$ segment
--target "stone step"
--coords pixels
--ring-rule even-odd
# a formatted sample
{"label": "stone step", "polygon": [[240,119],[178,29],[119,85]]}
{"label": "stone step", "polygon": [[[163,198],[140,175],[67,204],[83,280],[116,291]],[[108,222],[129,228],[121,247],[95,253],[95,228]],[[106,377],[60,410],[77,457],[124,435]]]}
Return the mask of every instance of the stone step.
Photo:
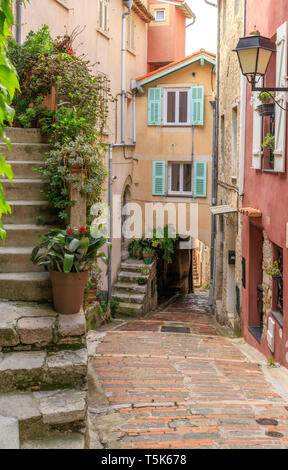
{"label": "stone step", "polygon": [[145,294],[134,294],[127,292],[120,292],[116,290],[113,290],[112,293],[112,297],[119,302],[138,304],[143,304],[145,298]]}
{"label": "stone step", "polygon": [[9,200],[40,200],[46,201],[46,197],[44,193],[43,194],[44,185],[40,179],[14,179],[12,185],[9,180],[1,180],[4,188],[5,194],[5,198]]}
{"label": "stone step", "polygon": [[40,172],[35,169],[39,168],[43,166],[43,161],[13,161],[7,160],[6,163],[11,165],[12,166],[13,174],[15,178],[29,178],[34,179],[32,178],[38,179],[41,174]]}
{"label": "stone step", "polygon": [[123,251],[121,251],[121,261],[125,261],[124,262],[129,259],[129,252],[125,250]]}
{"label": "stone step", "polygon": [[86,391],[74,389],[58,390],[43,392],[22,392],[0,394],[0,415],[10,417],[11,415],[17,418],[19,422],[20,442],[28,440],[40,439],[46,436],[50,437],[59,435],[59,433],[68,433],[80,431],[85,427],[85,421],[87,405],[87,395]]}
{"label": "stone step", "polygon": [[0,143],[0,154],[4,156],[8,160],[15,162],[16,161],[21,161],[25,160],[34,161],[39,161],[43,162],[45,160],[46,154],[49,151],[50,147],[48,144],[36,143],[12,143],[10,150],[4,143]]}
{"label": "stone step", "polygon": [[48,302],[52,300],[51,284],[50,279],[50,273],[46,272],[28,272],[24,273],[0,273],[0,298],[12,300],[35,301],[44,301]]}
{"label": "stone step", "polygon": [[85,346],[86,342],[85,338],[86,328],[85,316],[83,310],[76,314],[71,315],[57,314],[53,309],[51,304],[39,304],[35,302],[22,302],[0,301],[0,348],[4,352],[36,350],[43,350],[45,347],[51,351],[61,349],[76,348],[81,349]]}
{"label": "stone step", "polygon": [[30,257],[33,247],[0,247],[0,272],[11,273],[39,272],[45,271],[44,267],[33,263],[30,261]]}
{"label": "stone step", "polygon": [[10,224],[6,224],[4,227],[6,231],[6,239],[5,246],[10,247],[14,246],[23,247],[34,246],[40,242],[39,238],[40,234],[44,234],[49,232],[53,229],[55,229],[55,226],[39,225],[28,224],[24,225]]}
{"label": "stone step", "polygon": [[4,450],[13,449],[20,449],[19,429],[19,425],[17,417],[8,417],[0,416],[0,450],[6,449]]}
{"label": "stone step", "polygon": [[135,282],[140,277],[145,278],[143,279],[148,279],[149,277],[148,275],[144,275],[138,272],[126,271],[120,271],[118,274],[118,280],[122,282],[123,281],[130,281]]}
{"label": "stone step", "polygon": [[114,285],[113,287],[119,292],[128,293],[132,293],[145,294],[147,289],[147,285],[138,285],[137,283],[129,282],[123,282],[117,281]]}
{"label": "stone step", "polygon": [[36,201],[28,201],[24,200],[18,201],[11,201],[7,201],[11,208],[12,214],[7,215],[3,215],[2,220],[3,224],[35,224],[38,220],[42,225],[51,224],[57,222],[57,216],[53,210],[48,206],[48,202],[44,201],[34,200]]}
{"label": "stone step", "polygon": [[57,388],[63,387],[72,388],[81,385],[85,383],[87,372],[87,349],[81,349],[76,351],[66,350],[60,351],[49,354],[45,351],[12,352],[6,353],[0,353],[0,392],[11,392],[15,390],[46,390],[52,387]]}
{"label": "stone step", "polygon": [[70,434],[65,434],[62,436],[48,437],[40,439],[25,441],[21,444],[21,449],[64,449],[68,450],[73,449],[85,449],[85,438],[83,434],[77,433],[72,433]]}
{"label": "stone step", "polygon": [[120,267],[122,271],[134,272],[138,272],[141,275],[143,268],[147,267],[146,266],[144,262],[140,260],[128,260],[125,262],[121,262],[121,263]]}
{"label": "stone step", "polygon": [[47,136],[43,136],[40,131],[39,129],[9,128],[5,128],[5,130],[6,136],[10,138],[12,143],[47,143]]}
{"label": "stone step", "polygon": [[117,309],[117,314],[136,317],[141,316],[141,315],[143,311],[143,306],[139,304],[133,303],[119,302],[119,305]]}

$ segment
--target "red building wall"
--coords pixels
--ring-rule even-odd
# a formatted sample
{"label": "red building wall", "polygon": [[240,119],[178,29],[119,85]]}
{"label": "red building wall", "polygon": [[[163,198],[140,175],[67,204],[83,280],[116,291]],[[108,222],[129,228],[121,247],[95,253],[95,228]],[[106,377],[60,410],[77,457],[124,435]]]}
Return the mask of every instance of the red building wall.
{"label": "red building wall", "polygon": [[[163,4],[169,11],[169,19],[168,24],[154,23],[148,26],[148,71],[152,71],[156,68],[180,59],[185,56],[186,19],[177,6],[173,5]],[[149,0],[148,5],[156,5],[160,9],[162,5],[161,3],[154,0]]]}
{"label": "red building wall", "polygon": [[[273,357],[275,361],[279,362],[288,367],[288,250],[286,246],[286,224],[288,220],[288,157],[287,152],[288,146],[287,131],[286,135],[286,172],[273,174],[258,170],[252,169],[253,115],[253,108],[250,104],[251,96],[251,85],[247,85],[246,132],[245,173],[244,196],[243,207],[252,207],[262,211],[262,219],[251,219],[243,217],[242,247],[243,251],[242,255],[246,260],[246,289],[243,288],[243,333],[246,341],[262,351],[268,357]],[[270,351],[267,344],[266,336],[262,335],[261,345],[256,340],[248,330],[248,326],[252,326],[253,312],[255,305],[254,293],[249,286],[253,284],[257,269],[255,265],[254,251],[256,247],[257,239],[253,235],[253,226],[251,222],[263,228],[271,242],[277,245],[283,249],[283,278],[284,296],[283,300],[284,308],[283,316],[284,322],[283,332],[279,332],[280,326],[276,321],[275,354]],[[256,28],[264,36],[271,38],[275,41],[277,28],[288,20],[288,0],[247,0],[247,14],[246,27],[247,35]],[[275,53],[265,80],[265,86],[275,86]]]}

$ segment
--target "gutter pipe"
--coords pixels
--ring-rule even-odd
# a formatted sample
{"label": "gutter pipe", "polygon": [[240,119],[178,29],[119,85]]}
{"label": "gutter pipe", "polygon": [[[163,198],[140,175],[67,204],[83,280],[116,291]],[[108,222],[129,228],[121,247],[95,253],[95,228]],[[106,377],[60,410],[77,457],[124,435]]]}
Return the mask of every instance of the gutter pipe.
{"label": "gutter pipe", "polygon": [[[135,147],[136,143],[136,100],[135,91],[133,92],[132,101],[133,110],[132,113],[132,124],[133,144],[126,144],[125,112],[125,105],[126,93],[125,89],[126,75],[126,17],[131,14],[133,0],[128,0],[123,3],[128,9],[128,11],[122,14],[122,41],[121,58],[122,60],[121,77],[121,143],[117,143],[117,135],[114,143],[109,144],[108,191],[108,202],[109,214],[108,227],[109,235],[108,240],[111,244],[113,237],[112,226],[113,202],[112,181],[113,183],[113,148],[123,148],[125,151],[125,147]],[[107,273],[108,301],[110,301],[112,294],[112,246],[108,246],[108,264]],[[117,108],[116,110],[116,131],[117,129]]]}
{"label": "gutter pipe", "polygon": [[16,40],[18,44],[21,44],[22,23],[22,0],[17,0],[16,3]]}

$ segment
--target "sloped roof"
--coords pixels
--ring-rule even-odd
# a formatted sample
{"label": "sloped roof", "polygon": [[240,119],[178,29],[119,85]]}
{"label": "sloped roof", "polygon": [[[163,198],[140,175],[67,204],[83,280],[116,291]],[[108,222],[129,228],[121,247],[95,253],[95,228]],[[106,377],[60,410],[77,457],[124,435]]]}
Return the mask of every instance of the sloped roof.
{"label": "sloped roof", "polygon": [[154,19],[153,15],[150,13],[144,4],[141,0],[134,0],[132,7],[132,9],[144,22],[148,23]]}
{"label": "sloped roof", "polygon": [[194,53],[179,60],[173,62],[167,65],[145,75],[141,76],[136,79],[136,83],[138,87],[141,86],[146,85],[163,77],[179,70],[199,61],[204,64],[205,61],[210,63],[215,66],[216,64],[216,55],[212,53],[208,52],[203,49]]}
{"label": "sloped roof", "polygon": [[187,3],[184,1],[173,0],[173,1],[176,5],[178,2],[179,6],[178,7],[179,9],[183,14],[186,18],[190,19],[195,17],[196,16],[192,11]]}

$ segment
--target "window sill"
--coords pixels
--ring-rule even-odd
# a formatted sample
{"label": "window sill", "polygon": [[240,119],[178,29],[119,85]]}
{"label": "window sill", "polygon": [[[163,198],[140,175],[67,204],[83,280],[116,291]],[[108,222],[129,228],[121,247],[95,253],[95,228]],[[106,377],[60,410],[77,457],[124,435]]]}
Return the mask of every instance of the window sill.
{"label": "window sill", "polygon": [[136,57],[136,53],[135,50],[128,48],[127,47],[127,52],[128,52],[135,57]]}
{"label": "window sill", "polygon": [[270,169],[262,169],[262,172],[266,173],[275,174],[277,175],[279,173],[277,171]]}
{"label": "window sill", "polygon": [[280,313],[282,312],[276,311],[272,311],[271,313],[274,318],[281,327],[282,329],[283,327],[283,314]]}
{"label": "window sill", "polygon": [[100,28],[97,28],[97,32],[99,33],[107,39],[110,40],[111,38],[108,33],[109,32],[106,32]]}
{"label": "window sill", "polygon": [[189,198],[193,197],[193,194],[191,193],[170,193],[170,191],[167,195],[167,197],[189,197]]}
{"label": "window sill", "polygon": [[172,127],[179,128],[189,128],[189,129],[193,126],[187,123],[183,124],[177,124],[171,123],[173,124],[165,123],[161,125],[161,127],[166,128],[174,128]]}
{"label": "window sill", "polygon": [[68,2],[66,2],[63,0],[56,0],[56,2],[64,8],[69,11],[69,7],[67,3]]}
{"label": "window sill", "polygon": [[263,327],[248,327],[249,332],[250,332],[255,339],[256,339],[259,344],[261,344],[261,340],[263,331]]}

